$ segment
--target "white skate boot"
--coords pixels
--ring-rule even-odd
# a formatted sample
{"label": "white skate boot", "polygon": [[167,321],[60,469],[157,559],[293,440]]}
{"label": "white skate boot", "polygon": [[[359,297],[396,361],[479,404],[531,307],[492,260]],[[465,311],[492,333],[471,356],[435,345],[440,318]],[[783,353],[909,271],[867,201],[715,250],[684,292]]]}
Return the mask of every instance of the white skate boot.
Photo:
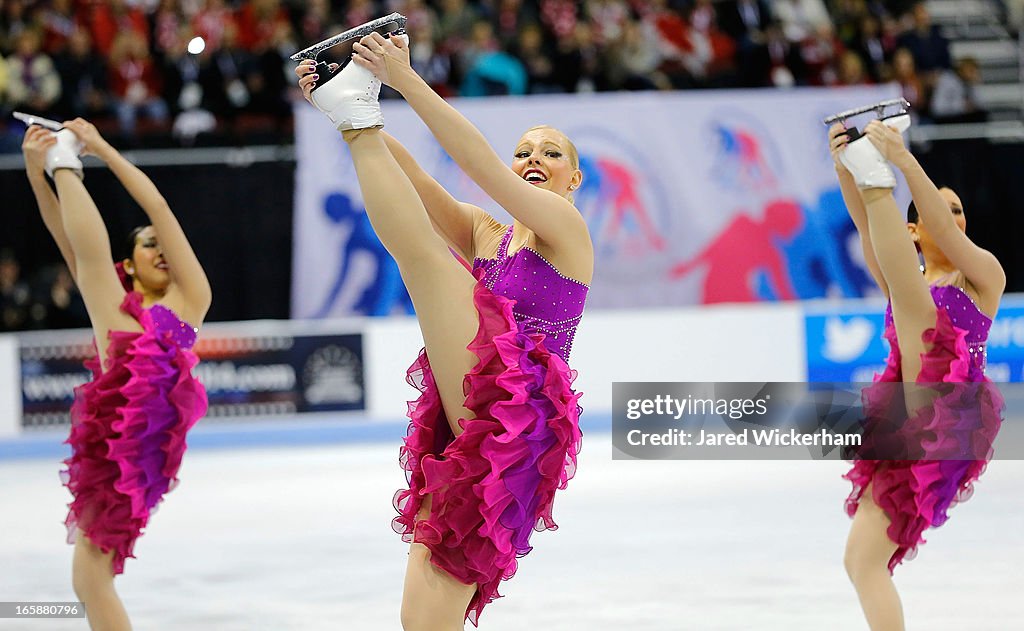
{"label": "white skate boot", "polygon": [[[856,127],[851,127],[845,132],[849,139],[845,149],[839,153],[839,159],[854,177],[859,188],[895,188],[896,179],[892,168],[874,145]],[[876,104],[846,111],[827,118],[823,121],[827,127],[837,122],[844,122],[849,118],[874,111],[879,116],[879,121],[903,134],[910,127],[911,119],[907,109],[910,105],[904,98],[886,100]],[[888,116],[884,115],[885,109],[890,107],[899,107],[899,112]]]}
{"label": "white skate boot", "polygon": [[46,172],[52,179],[58,169],[70,169],[81,179],[85,179],[80,154],[84,146],[71,130],[66,128],[54,133],[58,142],[47,151],[45,165]]}
{"label": "white skate boot", "polygon": [[[339,71],[331,75],[324,64],[317,64],[317,70],[320,75],[328,74],[328,78],[312,89],[311,96],[314,105],[332,121],[339,131],[379,127],[383,127],[384,122],[378,98],[381,82],[368,70],[350,61]],[[402,37],[408,44],[408,35],[400,34],[393,37]]]}
{"label": "white skate boot", "polygon": [[[876,188],[896,188],[896,179],[892,167],[870,140],[867,136],[862,136],[858,134],[855,140],[851,140],[839,154],[840,160],[853,176],[857,185],[861,189]],[[850,129],[847,135],[854,136],[855,129]]]}

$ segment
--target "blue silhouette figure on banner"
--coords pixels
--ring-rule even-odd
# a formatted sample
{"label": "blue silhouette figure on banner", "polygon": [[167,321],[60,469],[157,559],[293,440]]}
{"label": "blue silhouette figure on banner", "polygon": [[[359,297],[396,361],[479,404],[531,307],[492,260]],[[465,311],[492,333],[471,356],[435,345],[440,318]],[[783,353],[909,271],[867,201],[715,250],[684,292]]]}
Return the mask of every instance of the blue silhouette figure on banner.
{"label": "blue silhouette figure on banner", "polygon": [[314,317],[321,318],[328,316],[347,281],[351,280],[348,275],[353,257],[360,253],[371,255],[376,263],[376,278],[367,286],[352,309],[355,313],[374,316],[388,315],[394,312],[396,307],[409,314],[414,313],[411,298],[402,281],[397,264],[389,254],[376,236],[365,210],[353,207],[351,199],[342,193],[332,193],[324,199],[324,212],[333,223],[340,225],[351,223],[353,227],[348,239],[344,243],[341,259],[336,278],[322,306]]}
{"label": "blue silhouette figure on banner", "polygon": [[[865,269],[852,258],[847,244],[856,232],[855,224],[849,219],[839,188],[825,190],[820,196],[814,209],[803,208],[805,221],[803,230],[788,243],[782,246],[793,287],[800,299],[807,299],[827,297],[837,289],[842,297],[853,298],[868,295],[873,291],[874,283]],[[758,278],[758,293],[762,299],[773,300],[778,298],[763,278]]]}

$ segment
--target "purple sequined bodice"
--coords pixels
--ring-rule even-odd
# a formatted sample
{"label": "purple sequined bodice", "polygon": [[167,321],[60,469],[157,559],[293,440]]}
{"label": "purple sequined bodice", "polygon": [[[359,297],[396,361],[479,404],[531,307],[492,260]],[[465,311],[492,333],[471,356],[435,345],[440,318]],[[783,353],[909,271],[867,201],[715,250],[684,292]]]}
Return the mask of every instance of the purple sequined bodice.
{"label": "purple sequined bodice", "polygon": [[158,303],[146,308],[142,306],[142,296],[137,292],[128,292],[121,306],[122,310],[136,318],[146,331],[152,331],[161,344],[168,348],[172,345],[184,350],[190,350],[196,342],[198,330],[183,320],[170,308]]}
{"label": "purple sequined bodice", "polygon": [[484,270],[483,282],[493,293],[515,301],[514,316],[522,333],[542,333],[546,335],[545,345],[547,349],[567,362],[576,329],[581,319],[589,287],[578,281],[565,277],[549,262],[536,251],[525,247],[509,256],[508,247],[512,237],[511,225],[501,241],[496,257],[492,259],[476,258],[473,264],[473,271]]}
{"label": "purple sequined bodice", "polygon": [[[970,296],[957,286],[951,285],[938,285],[929,287],[936,306],[946,309],[952,323],[956,328],[966,331],[966,341],[971,359],[970,378],[972,382],[981,380],[986,366],[986,344],[992,320],[978,308]],[[886,328],[893,324],[891,305],[886,308],[885,319]]]}
{"label": "purple sequined bodice", "polygon": [[195,342],[197,337],[196,329],[179,318],[174,311],[160,304],[153,304],[148,311],[155,327],[155,332],[158,338],[186,350],[191,349]]}

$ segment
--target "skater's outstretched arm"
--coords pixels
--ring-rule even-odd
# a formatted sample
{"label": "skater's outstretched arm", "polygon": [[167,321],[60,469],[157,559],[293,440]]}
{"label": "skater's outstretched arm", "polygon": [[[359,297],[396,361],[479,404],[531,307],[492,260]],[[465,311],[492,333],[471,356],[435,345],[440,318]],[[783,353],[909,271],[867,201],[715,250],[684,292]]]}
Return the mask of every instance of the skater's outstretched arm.
{"label": "skater's outstretched arm", "polygon": [[952,208],[944,198],[913,155],[906,147],[900,133],[874,120],[866,126],[865,132],[886,158],[903,173],[922,222],[927,226],[928,233],[952,264],[963,273],[966,278],[977,291],[982,302],[996,307],[1006,285],[1005,271],[992,253],[976,245],[956,223],[953,212],[963,212],[963,208]]}
{"label": "skater's outstretched arm", "polygon": [[562,251],[571,256],[589,254],[591,247],[586,224],[581,214],[566,198],[554,192],[533,186],[510,169],[497,154],[477,128],[429,87],[410,66],[408,46],[402,38],[386,39],[374,33],[355,45],[353,62],[372,71],[382,81],[400,92],[428,127],[441,145],[470,178],[511,215],[529,228],[542,241],[554,250]]}
{"label": "skater's outstretched arm", "polygon": [[104,161],[132,197],[145,212],[157,233],[161,250],[170,268],[171,276],[185,301],[185,318],[196,325],[203,320],[212,300],[212,292],[204,270],[167,202],[150,179],[101,137],[93,125],[82,119],[64,123],[83,143],[86,151],[94,154]]}
{"label": "skater's outstretched arm", "polygon": [[849,139],[844,133],[845,127],[841,124],[837,123],[829,129],[830,148],[839,182],[841,194],[849,214],[858,232],[862,250],[866,265],[871,275],[885,296],[889,298],[889,289],[882,274],[875,256],[872,244],[864,200],[852,175],[839,159],[838,155],[845,147]]}
{"label": "skater's outstretched arm", "polygon": [[38,205],[44,224],[55,241],[72,276],[77,281],[75,258],[71,245],[64,231],[59,200],[47,182],[44,169],[47,150],[57,142],[53,132],[37,125],[31,125],[26,131],[22,146],[28,180]]}

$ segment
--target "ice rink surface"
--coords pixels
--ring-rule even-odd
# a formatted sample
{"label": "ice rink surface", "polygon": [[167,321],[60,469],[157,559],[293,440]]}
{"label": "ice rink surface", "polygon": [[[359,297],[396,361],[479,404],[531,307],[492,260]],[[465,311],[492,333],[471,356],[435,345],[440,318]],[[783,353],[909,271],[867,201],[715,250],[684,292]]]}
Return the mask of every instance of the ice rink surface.
{"label": "ice rink surface", "polygon": [[[610,433],[587,434],[577,476],[554,504],[559,531],[534,534],[534,551],[521,562],[518,575],[501,590],[505,597],[485,608],[481,628],[490,631],[563,630],[850,631],[867,629],[841,563],[849,521],[841,507],[849,488],[839,462],[644,462],[611,460]],[[392,493],[405,482],[398,467],[396,441],[302,447],[191,450],[182,466],[181,485],[167,497],[116,583],[137,630],[399,630],[398,611],[407,548],[390,528]],[[946,526],[928,533],[919,557],[896,570],[910,630],[1010,631],[1024,628],[1021,569],[1024,564],[1024,461],[994,461],[977,486],[975,497],[954,509]],[[70,583],[71,546],[65,545],[63,521],[69,496],[57,479],[57,458],[0,460],[0,601],[73,601]],[[0,621],[0,630],[53,631],[88,628],[82,620]]]}

